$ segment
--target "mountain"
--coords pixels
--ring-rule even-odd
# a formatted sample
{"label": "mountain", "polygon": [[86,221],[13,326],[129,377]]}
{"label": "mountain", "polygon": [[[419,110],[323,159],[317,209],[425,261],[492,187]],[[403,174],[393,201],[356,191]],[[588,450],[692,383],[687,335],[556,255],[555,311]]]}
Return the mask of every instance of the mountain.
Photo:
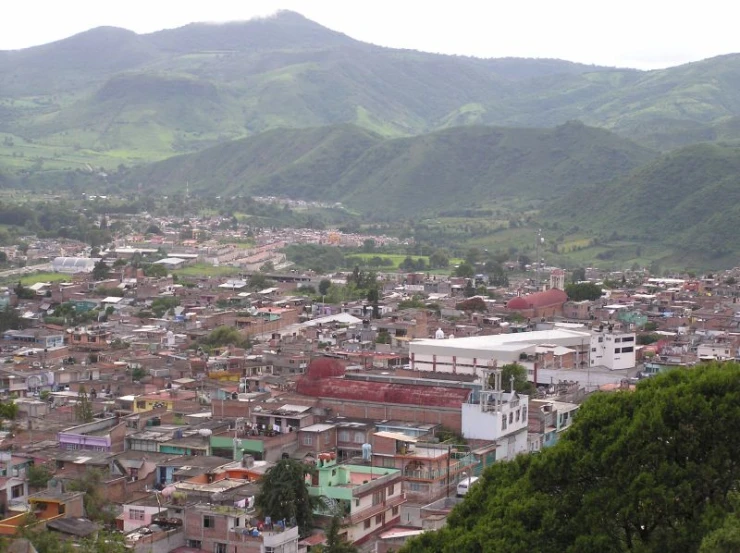
{"label": "mountain", "polygon": [[736,93],[740,80],[740,55],[729,55],[658,71],[642,71],[594,66],[549,59],[483,59],[386,48],[364,43],[290,12],[280,12],[272,17],[221,24],[194,23],[180,28],[139,35],[121,28],[101,27],[52,43],[23,50],[0,52],[0,165],[7,165],[9,172],[71,170],[91,166],[108,168],[145,163],[278,128],[305,128],[352,123],[384,137],[408,137],[465,125],[485,125],[503,127],[554,127],[573,120],[614,131],[652,149],[666,150],[702,141],[740,141],[740,99]]}
{"label": "mountain", "polygon": [[550,198],[563,194],[578,184],[608,181],[653,159],[654,153],[612,133],[573,122],[552,129],[504,128],[472,126],[448,129],[415,137],[387,139],[354,125],[345,125],[307,129],[278,129],[210,148],[201,152],[175,157],[137,169],[128,175],[126,184],[161,190],[183,189],[187,180],[191,191],[277,195],[311,200],[340,201],[360,211],[377,216],[398,216],[410,212],[435,211],[451,205],[459,206],[490,202],[501,197]]}
{"label": "mountain", "polygon": [[623,177],[607,184],[580,186],[547,207],[546,215],[557,221],[561,221],[598,231],[615,232],[645,244],[664,244],[666,252],[675,251],[674,258],[678,262],[684,257],[718,264],[723,258],[740,251],[740,239],[735,226],[740,217],[740,146],[702,144],[689,146],[661,156],[650,163]]}

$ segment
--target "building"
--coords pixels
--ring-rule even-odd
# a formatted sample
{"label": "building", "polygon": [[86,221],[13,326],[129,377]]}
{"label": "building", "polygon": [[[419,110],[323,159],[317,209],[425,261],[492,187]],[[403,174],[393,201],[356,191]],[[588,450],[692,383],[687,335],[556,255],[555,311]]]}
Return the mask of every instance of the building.
{"label": "building", "polygon": [[635,367],[636,363],[636,334],[632,332],[624,332],[616,330],[612,326],[606,327],[601,326],[593,331],[590,341],[590,366],[602,366],[610,370],[623,370]]}
{"label": "building", "polygon": [[3,335],[3,340],[16,344],[22,345],[27,347],[48,349],[60,347],[64,346],[64,334],[60,333],[46,331],[39,329],[29,329],[25,330],[7,330]]}
{"label": "building", "polygon": [[527,451],[527,442],[529,398],[514,391],[505,392],[502,385],[500,369],[492,369],[484,372],[483,386],[479,393],[472,395],[467,402],[462,405],[462,433],[467,440],[480,440],[497,443],[495,460],[511,460],[517,455]]}
{"label": "building", "polygon": [[365,542],[372,536],[397,523],[400,519],[400,507],[407,501],[402,488],[402,471],[392,468],[380,468],[369,465],[337,465],[336,456],[333,452],[319,454],[316,465],[316,472],[309,487],[309,494],[322,498],[322,504],[317,514],[329,517],[338,512],[343,514],[343,527],[341,531],[349,542],[359,544]]}
{"label": "building", "polygon": [[63,257],[56,257],[52,262],[52,271],[69,274],[84,273],[91,273],[93,270],[95,265],[101,258]]}
{"label": "building", "polygon": [[[410,370],[423,372],[481,376],[484,371],[494,364],[501,366],[508,363],[520,363],[528,369],[530,382],[538,382],[536,358],[539,348],[546,347],[560,353],[566,353],[556,348],[568,348],[574,351],[573,359],[585,359],[591,339],[591,332],[555,328],[550,330],[460,338],[415,340],[410,343]],[[543,355],[547,352],[541,349]]]}
{"label": "building", "polygon": [[372,458],[373,467],[394,468],[400,470],[403,476],[406,496],[409,501],[415,503],[426,503],[454,493],[454,489],[458,481],[465,476],[473,473],[477,461],[468,446],[422,442],[419,438],[415,438],[401,433],[385,432],[377,432],[373,435]]}
{"label": "building", "polygon": [[197,504],[187,507],[184,517],[184,526],[186,546],[195,550],[217,553],[298,553],[299,527],[284,527],[279,524],[265,524],[263,520],[255,528],[250,525],[255,516],[255,510],[247,506],[243,508],[206,504]]}
{"label": "building", "polygon": [[58,433],[58,441],[60,449],[71,450],[84,450],[119,453],[125,450],[126,424],[117,417],[111,417],[67,428]]}

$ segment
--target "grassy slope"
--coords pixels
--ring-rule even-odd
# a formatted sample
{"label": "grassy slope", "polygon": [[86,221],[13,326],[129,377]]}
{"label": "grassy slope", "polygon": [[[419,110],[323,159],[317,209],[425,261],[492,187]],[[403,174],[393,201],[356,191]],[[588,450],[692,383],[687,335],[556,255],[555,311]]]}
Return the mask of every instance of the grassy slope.
{"label": "grassy slope", "polygon": [[703,144],[690,146],[663,156],[629,175],[606,186],[589,186],[577,189],[549,207],[545,214],[554,220],[602,231],[614,229],[620,234],[647,244],[665,244],[674,251],[673,262],[685,258],[704,263],[722,263],[722,259],[740,250],[740,237],[734,228],[740,217],[740,147]]}
{"label": "grassy slope", "polygon": [[181,189],[188,180],[192,190],[226,190],[230,192],[270,194],[308,199],[341,201],[368,214],[395,216],[491,201],[498,197],[552,198],[580,183],[603,182],[625,173],[651,159],[655,154],[607,131],[572,123],[553,129],[517,129],[482,127],[461,127],[411,138],[385,140],[358,127],[344,125],[300,130],[276,130],[193,154],[169,159],[135,171],[128,179],[132,182],[141,182],[160,189]]}

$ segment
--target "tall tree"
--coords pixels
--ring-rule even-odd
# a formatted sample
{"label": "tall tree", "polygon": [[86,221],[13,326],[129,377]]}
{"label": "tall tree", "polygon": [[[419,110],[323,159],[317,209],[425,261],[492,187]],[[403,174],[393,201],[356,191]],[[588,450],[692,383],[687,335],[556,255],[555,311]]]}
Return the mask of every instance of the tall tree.
{"label": "tall tree", "polygon": [[572,426],[556,445],[535,455],[524,455],[511,462],[494,464],[485,471],[480,483],[450,515],[447,526],[438,532],[428,532],[406,544],[401,551],[415,553],[469,551],[497,553],[562,553],[659,553],[668,552],[713,553],[734,552],[738,541],[732,497],[740,479],[740,465],[731,460],[740,458],[740,363],[715,364],[689,369],[677,369],[639,383],[635,392],[593,394],[581,407]]}
{"label": "tall tree", "polygon": [[93,408],[85,387],[82,385],[79,389],[77,399],[75,406],[75,415],[77,420],[84,423],[91,422],[94,418]]}
{"label": "tall tree", "polygon": [[262,516],[270,516],[275,521],[284,519],[289,522],[294,521],[298,526],[301,535],[306,535],[311,528],[313,517],[313,510],[317,503],[318,499],[309,495],[308,486],[306,480],[307,476],[312,475],[314,469],[309,465],[293,459],[282,459],[267,471],[261,481],[261,487],[254,504]]}
{"label": "tall tree", "polygon": [[95,263],[92,273],[92,278],[95,280],[103,280],[108,277],[109,272],[109,268],[107,264],[101,259]]}
{"label": "tall tree", "polygon": [[317,553],[358,553],[358,548],[346,540],[344,536],[340,535],[340,531],[342,527],[342,520],[340,515],[333,516],[327,532],[326,544],[317,549]]}

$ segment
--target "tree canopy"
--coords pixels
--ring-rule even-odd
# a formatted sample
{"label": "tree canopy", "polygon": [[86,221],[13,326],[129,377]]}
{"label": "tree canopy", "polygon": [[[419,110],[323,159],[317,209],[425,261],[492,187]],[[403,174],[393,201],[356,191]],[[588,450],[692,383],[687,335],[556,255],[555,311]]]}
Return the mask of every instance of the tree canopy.
{"label": "tree canopy", "polygon": [[306,535],[311,528],[313,516],[313,509],[318,499],[310,496],[306,480],[306,476],[312,473],[314,467],[293,459],[282,459],[267,471],[261,481],[261,487],[254,504],[262,516],[270,516],[273,521],[284,519],[289,522],[294,521],[298,526],[301,535]]}
{"label": "tree canopy", "polygon": [[602,288],[593,283],[572,283],[566,285],[565,290],[570,301],[596,300],[602,296]]}
{"label": "tree canopy", "polygon": [[597,393],[583,404],[572,426],[556,445],[536,455],[523,455],[511,462],[496,463],[484,472],[481,481],[451,513],[446,527],[439,531],[426,533],[404,545],[403,552],[610,553],[694,552],[711,553],[737,550],[739,525],[734,494],[740,475],[740,426],[740,363],[715,364],[689,369],[678,369],[639,383],[635,392]]}

